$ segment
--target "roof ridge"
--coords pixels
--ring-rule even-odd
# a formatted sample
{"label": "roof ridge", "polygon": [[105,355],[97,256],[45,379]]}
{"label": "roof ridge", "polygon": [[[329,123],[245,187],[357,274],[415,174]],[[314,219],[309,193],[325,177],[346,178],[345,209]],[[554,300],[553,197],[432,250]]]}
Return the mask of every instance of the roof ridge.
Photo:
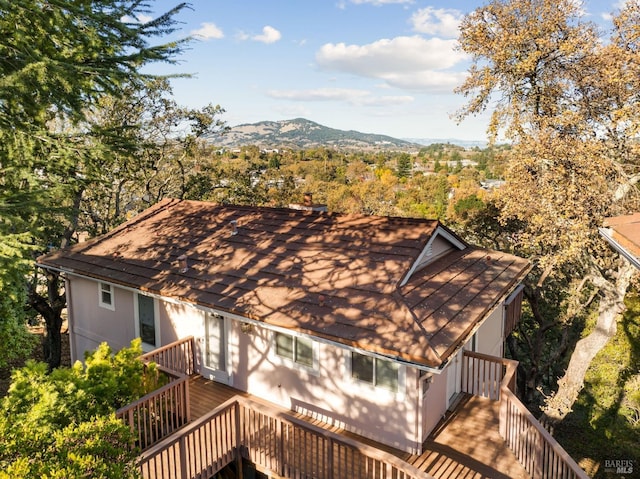
{"label": "roof ridge", "polygon": [[420,322],[412,309],[407,305],[405,300],[397,287],[392,294],[392,295],[405,313],[409,315],[414,326],[422,333],[422,337],[426,343],[427,350],[425,352],[428,357],[435,359],[438,365],[442,363],[442,358],[438,354],[431,344],[427,330]]}

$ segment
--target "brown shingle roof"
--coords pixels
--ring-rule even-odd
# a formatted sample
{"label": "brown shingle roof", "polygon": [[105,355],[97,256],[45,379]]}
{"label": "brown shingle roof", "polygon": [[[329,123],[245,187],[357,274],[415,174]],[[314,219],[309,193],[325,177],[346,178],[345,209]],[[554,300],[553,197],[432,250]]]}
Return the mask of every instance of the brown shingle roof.
{"label": "brown shingle roof", "polygon": [[605,231],[601,229],[601,233],[620,253],[628,256],[629,260],[638,266],[640,262],[640,213],[606,218],[604,222]]}
{"label": "brown shingle roof", "polygon": [[[106,235],[42,257],[38,261],[43,265],[223,311],[421,364],[437,367],[495,304],[517,284],[528,270],[528,262],[514,256],[470,247],[448,254],[415,273],[405,285],[400,284],[440,225],[437,221],[415,219],[332,214],[284,209],[226,206],[194,201],[164,200]],[[182,255],[188,256],[188,270],[182,273],[178,259]],[[231,220],[236,220],[236,234],[232,234]]]}

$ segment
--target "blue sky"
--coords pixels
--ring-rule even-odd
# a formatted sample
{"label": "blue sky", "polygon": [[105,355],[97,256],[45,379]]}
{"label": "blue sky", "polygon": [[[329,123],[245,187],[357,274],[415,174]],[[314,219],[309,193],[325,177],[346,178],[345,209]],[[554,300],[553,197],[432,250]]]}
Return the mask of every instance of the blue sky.
{"label": "blue sky", "polygon": [[[191,0],[192,9],[183,11],[178,17],[182,24],[178,37],[192,35],[198,38],[181,57],[178,66],[155,66],[153,73],[190,73],[194,78],[172,80],[175,98],[179,104],[199,108],[209,103],[218,104],[227,111],[222,118],[230,126],[267,120],[274,121],[302,117],[333,128],[390,135],[399,138],[421,138],[485,140],[487,117],[469,118],[459,125],[450,116],[464,103],[464,98],[451,92],[461,82],[468,67],[468,59],[455,49],[458,22],[463,15],[482,5],[482,1],[410,0]],[[606,28],[609,14],[616,8],[617,0],[588,0],[584,2],[585,15]],[[156,0],[154,6],[160,13],[175,5],[178,1]]]}

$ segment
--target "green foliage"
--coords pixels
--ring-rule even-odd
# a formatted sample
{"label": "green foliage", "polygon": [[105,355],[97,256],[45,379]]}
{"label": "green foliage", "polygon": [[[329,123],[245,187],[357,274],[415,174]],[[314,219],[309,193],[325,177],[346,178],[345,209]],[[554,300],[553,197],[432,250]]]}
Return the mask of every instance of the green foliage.
{"label": "green foliage", "polygon": [[[640,298],[637,292],[631,292],[626,299],[627,309],[615,335],[594,359],[585,377],[585,385],[571,413],[556,427],[555,436],[574,458],[589,457],[594,464],[600,464],[599,471],[593,477],[600,478],[610,477],[605,474],[603,464],[604,460],[622,459],[626,460],[640,458],[640,425],[634,420],[637,411],[632,408],[638,404],[640,365]],[[581,441],[575,441],[577,431],[580,431]]]}
{"label": "green foliage", "polygon": [[130,430],[120,421],[115,419],[114,412],[120,407],[134,401],[158,385],[159,377],[156,367],[148,368],[138,359],[141,353],[140,339],[135,339],[130,347],[113,354],[105,343],[86,356],[86,365],[78,362],[71,368],[60,368],[47,375],[47,364],[30,361],[24,368],[14,371],[8,395],[0,402],[0,435],[3,439],[3,447],[0,451],[0,470],[6,471],[0,477],[57,477],[61,478],[100,477],[136,477],[132,461],[135,457]]}
{"label": "green foliage", "polygon": [[[84,0],[80,1],[0,0],[0,299],[0,339],[4,339],[2,363],[21,349],[24,335],[17,326],[22,324],[27,287],[26,266],[32,266],[32,257],[52,245],[59,246],[69,241],[80,206],[78,202],[93,177],[93,170],[86,165],[104,165],[111,156],[123,147],[118,135],[97,136],[85,125],[97,105],[106,97],[126,97],[126,84],[148,78],[138,69],[153,62],[173,62],[176,54],[183,49],[186,39],[153,46],[150,42],[176,31],[175,15],[187,5],[183,3],[150,21],[141,23],[138,19],[152,12],[145,0]],[[39,292],[34,287],[28,297]]]}
{"label": "green foliage", "polygon": [[[133,440],[129,428],[113,415],[93,418],[92,420],[70,425],[54,432],[51,441],[44,450],[40,449],[34,451],[29,455],[16,456],[14,461],[0,461],[4,468],[0,473],[0,479],[16,479],[40,477],[67,479],[94,477],[118,479],[119,478],[138,478],[139,474],[135,466],[136,450],[131,445]],[[38,446],[42,446],[42,442],[38,441]]]}
{"label": "green foliage", "polygon": [[[0,243],[0,342],[3,346],[0,355],[0,368],[6,367],[9,361],[25,355],[33,349],[33,339],[26,329],[24,306],[27,298],[27,292],[23,282],[24,276],[28,270],[28,262],[26,256],[28,249],[23,244],[26,234],[21,240],[15,237],[7,236]],[[0,214],[0,224],[3,218]]]}
{"label": "green foliage", "polygon": [[465,219],[469,216],[470,212],[483,209],[485,206],[484,202],[480,198],[479,199],[476,194],[470,195],[457,201],[454,206],[455,214]]}
{"label": "green foliage", "polygon": [[412,160],[410,155],[405,153],[399,156],[397,160],[397,176],[400,178],[408,178],[411,174],[412,166]]}

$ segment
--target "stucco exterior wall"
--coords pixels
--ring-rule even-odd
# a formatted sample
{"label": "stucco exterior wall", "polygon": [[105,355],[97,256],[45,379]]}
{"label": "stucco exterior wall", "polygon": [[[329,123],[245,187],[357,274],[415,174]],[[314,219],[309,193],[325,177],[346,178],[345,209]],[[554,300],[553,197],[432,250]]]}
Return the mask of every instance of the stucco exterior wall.
{"label": "stucco exterior wall", "polygon": [[[399,389],[396,393],[352,379],[350,368],[350,351],[335,344],[314,342],[314,368],[308,368],[275,355],[274,332],[256,324],[245,333],[238,319],[227,319],[227,378],[230,385],[288,409],[294,410],[406,451],[415,452],[446,412],[448,391],[460,390],[459,385],[446,384],[459,376],[448,372],[456,363],[449,364],[439,375],[434,373],[426,389],[419,379],[419,370],[405,366],[401,366]],[[99,282],[73,276],[69,281],[69,303],[72,313],[71,330],[73,359],[83,359],[85,351],[93,349],[106,340],[115,351],[127,346],[135,336],[135,291],[114,287],[114,311],[99,306]],[[186,304],[158,300],[160,340],[161,345],[192,335],[195,339],[196,370],[201,373],[205,311]],[[475,351],[498,356],[502,355],[503,308],[499,307],[492,312],[476,333]],[[464,349],[473,349],[471,338],[465,345]]]}
{"label": "stucco exterior wall", "polygon": [[420,444],[418,424],[418,391],[417,370],[401,367],[399,391],[396,393],[353,380],[350,373],[350,352],[338,346],[318,342],[314,343],[317,369],[313,370],[276,356],[273,341],[273,332],[259,327],[254,327],[252,333],[242,333],[238,322],[233,325],[230,336],[230,351],[233,367],[232,386],[292,410],[310,415],[323,421],[404,450],[413,450]]}
{"label": "stucco exterior wall", "polygon": [[503,351],[503,330],[504,308],[501,306],[494,310],[481,326],[477,332],[476,352],[502,357]]}
{"label": "stucco exterior wall", "polygon": [[115,352],[130,345],[131,339],[135,337],[135,324],[133,318],[134,306],[132,292],[119,288],[114,288],[114,310],[107,309],[99,306],[99,282],[77,277],[68,278],[67,299],[71,318],[69,325],[72,343],[72,361],[84,359],[84,352],[95,349],[100,343],[106,341]]}
{"label": "stucco exterior wall", "polygon": [[[413,452],[420,446],[422,429],[420,422],[421,393],[417,369],[401,366],[399,389],[396,393],[353,380],[350,373],[350,352],[336,345],[314,342],[315,371],[275,355],[274,332],[255,325],[249,333],[243,332],[240,321],[229,319],[227,335],[228,343],[227,360],[230,385],[288,409],[304,413],[397,448]],[[114,287],[114,311],[98,306],[98,282],[73,276],[69,281],[69,303],[72,313],[70,328],[75,347],[75,359],[83,359],[84,351],[94,349],[101,341],[107,341],[114,350],[127,346],[135,336],[135,304],[133,291]],[[159,324],[161,345],[191,335],[195,336],[196,370],[201,370],[205,312],[190,305],[162,301],[158,301]]]}
{"label": "stucco exterior wall", "polygon": [[426,391],[423,396],[423,414],[422,443],[425,440],[445,414],[447,409],[447,373],[437,375],[433,375]]}

